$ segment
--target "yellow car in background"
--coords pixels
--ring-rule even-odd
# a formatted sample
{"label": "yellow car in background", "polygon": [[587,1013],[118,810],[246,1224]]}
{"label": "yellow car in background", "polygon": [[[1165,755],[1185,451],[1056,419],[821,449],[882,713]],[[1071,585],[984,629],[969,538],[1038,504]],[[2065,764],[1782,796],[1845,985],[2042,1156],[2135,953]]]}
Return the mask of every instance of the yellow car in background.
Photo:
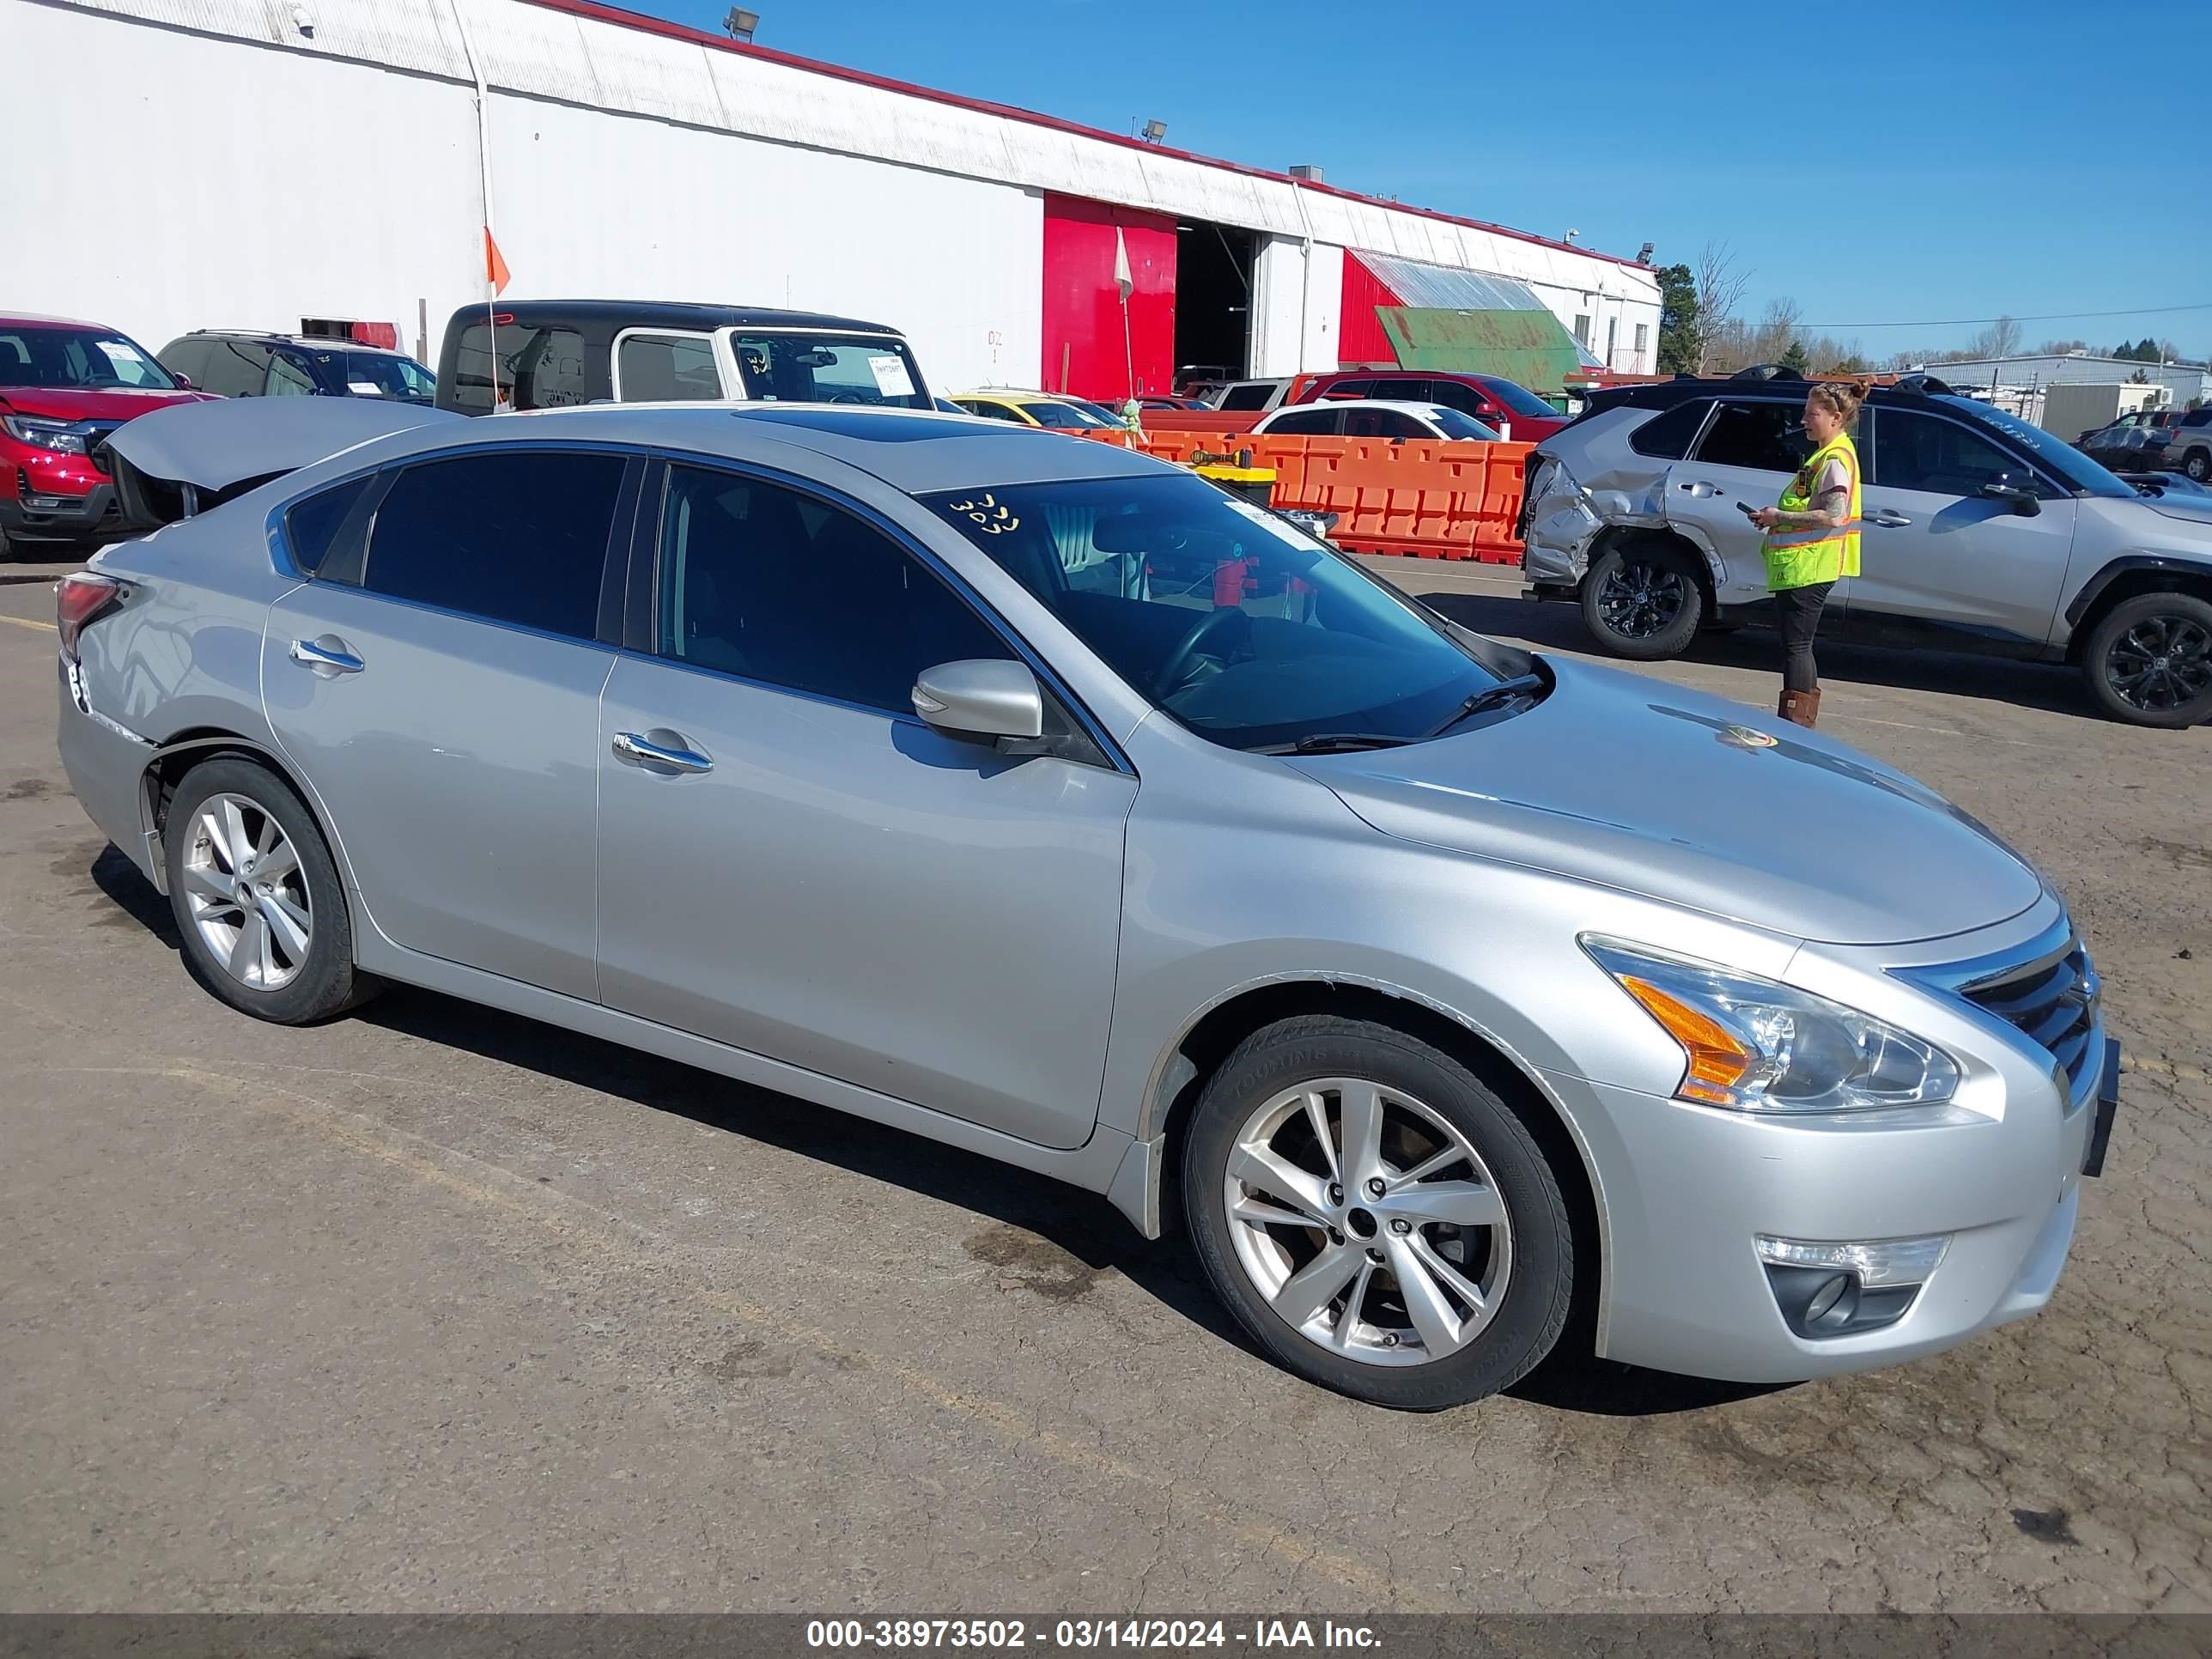
{"label": "yellow car in background", "polygon": [[966,413],[1014,424],[1063,430],[1120,428],[1124,423],[1106,406],[1079,398],[1020,390],[982,389],[954,394],[951,400]]}

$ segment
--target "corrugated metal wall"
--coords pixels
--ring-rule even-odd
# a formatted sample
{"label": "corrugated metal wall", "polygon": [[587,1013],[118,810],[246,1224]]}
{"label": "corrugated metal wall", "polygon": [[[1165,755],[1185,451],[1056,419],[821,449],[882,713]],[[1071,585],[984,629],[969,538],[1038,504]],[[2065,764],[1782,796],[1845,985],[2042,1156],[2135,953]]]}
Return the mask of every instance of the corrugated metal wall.
{"label": "corrugated metal wall", "polygon": [[[496,218],[519,292],[626,292],[800,303],[872,311],[913,328],[939,379],[1038,379],[1042,198],[1048,191],[1257,230],[1324,248],[1363,248],[1529,281],[1563,320],[1583,309],[1657,322],[1656,279],[1638,267],[985,108],[978,108],[525,0],[303,0],[312,30],[297,27],[292,0],[0,0],[0,61],[92,61],[127,67],[131,99],[106,101],[92,122],[70,77],[10,75],[10,112],[22,130],[72,131],[72,166],[63,181],[24,167],[0,169],[0,208],[12,225],[58,225],[55,236],[0,240],[0,291],[11,302],[102,313],[117,325],[161,334],[178,319],[283,324],[314,313],[396,321],[410,341],[417,295],[437,314],[471,296],[477,209],[469,68],[456,6],[492,84]],[[160,246],[161,282],[131,256],[87,258],[118,210],[83,177],[128,181],[134,251]],[[971,254],[952,281],[934,274],[946,247]],[[1328,332],[1306,305],[1305,348]],[[849,258],[854,246],[884,248],[881,264]]]}

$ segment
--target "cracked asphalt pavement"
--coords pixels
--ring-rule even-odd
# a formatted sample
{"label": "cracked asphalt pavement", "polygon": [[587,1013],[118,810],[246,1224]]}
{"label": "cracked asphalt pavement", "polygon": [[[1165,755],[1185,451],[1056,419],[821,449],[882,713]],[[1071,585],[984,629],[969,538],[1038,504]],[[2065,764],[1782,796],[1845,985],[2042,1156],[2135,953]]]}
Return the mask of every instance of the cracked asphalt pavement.
{"label": "cracked asphalt pavement", "polygon": [[[2063,671],[1824,648],[1824,726],[1935,783],[2022,847],[2062,886],[2097,957],[2131,1068],[2106,1176],[2087,1191],[2070,1267],[2045,1314],[1938,1358],[1861,1377],[1758,1392],[1588,1363],[1553,1364],[1505,1398],[1435,1417],[1359,1407],[1273,1370],[1238,1341],[1177,1245],[1140,1241],[1100,1199],[701,1073],[427,994],[401,990],[328,1027],[281,1030],[230,1014],[182,972],[166,906],[81,816],[55,757],[50,594],[12,566],[0,595],[0,1611],[690,1610],[1219,1613],[1245,1611],[2212,1610],[2212,1287],[2203,1218],[2212,1181],[2212,732],[2133,732],[2089,716]],[[1516,572],[1378,560],[1376,568],[1478,629],[1555,651],[1582,648],[1572,611],[1519,602]],[[1773,641],[1745,635],[1650,672],[1771,708]]]}

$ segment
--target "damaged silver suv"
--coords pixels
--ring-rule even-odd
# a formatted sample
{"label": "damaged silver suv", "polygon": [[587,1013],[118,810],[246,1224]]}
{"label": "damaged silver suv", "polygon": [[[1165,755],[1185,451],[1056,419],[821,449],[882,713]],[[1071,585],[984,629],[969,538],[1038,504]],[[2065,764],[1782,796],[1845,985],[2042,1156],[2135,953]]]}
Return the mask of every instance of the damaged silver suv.
{"label": "damaged silver suv", "polygon": [[[1873,391],[1852,433],[1865,465],[1861,574],[1835,584],[1822,625],[1823,640],[1983,653],[2077,665],[2095,703],[2110,716],[2137,725],[2185,728],[2212,719],[2212,499],[2146,495],[2057,438],[1924,376]],[[1615,655],[1647,661],[1680,655],[1699,632],[1769,619],[1759,535],[1738,507],[1771,505],[1812,448],[1799,427],[1803,382],[1682,379],[1597,394],[1587,413],[1532,455],[1522,524],[1528,598],[1577,601],[1597,643]]]}

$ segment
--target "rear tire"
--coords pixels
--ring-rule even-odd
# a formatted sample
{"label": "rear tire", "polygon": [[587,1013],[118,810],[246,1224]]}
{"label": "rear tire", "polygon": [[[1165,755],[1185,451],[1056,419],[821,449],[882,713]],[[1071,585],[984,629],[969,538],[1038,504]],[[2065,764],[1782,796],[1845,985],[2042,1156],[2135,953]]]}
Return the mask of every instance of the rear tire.
{"label": "rear tire", "polygon": [[1183,1145],[1182,1190],[1194,1250],[1215,1291],[1262,1351],[1290,1370],[1356,1399],[1404,1410],[1437,1410],[1480,1400],[1510,1386],[1534,1367],[1557,1343],[1569,1316],[1576,1267],[1573,1227],[1554,1172],[1526,1123],[1463,1065],[1433,1047],[1387,1026],[1332,1016],[1300,1016],[1263,1029],[1239,1046],[1204,1087]]}
{"label": "rear tire", "polygon": [[2081,653],[2081,665],[2093,700],[2111,718],[2135,725],[2172,729],[2187,728],[2212,718],[2212,604],[2190,594],[2167,592],[2141,595],[2116,605],[2092,626]]}
{"label": "rear tire", "polygon": [[1688,648],[1704,623],[1707,607],[1697,557],[1679,543],[1656,535],[1617,541],[1592,562],[1580,587],[1581,607],[1586,626],[1602,649],[1631,660],[1652,661],[1677,657]]}
{"label": "rear tire", "polygon": [[355,968],[347,898],[334,861],[313,815],[289,785],[264,765],[227,755],[196,766],[179,784],[166,820],[164,854],[170,900],[188,968],[204,988],[241,1012],[276,1024],[305,1024],[330,1018],[364,1001],[379,986]]}
{"label": "rear tire", "polygon": [[2181,471],[2194,482],[2203,483],[2212,477],[2212,451],[2202,447],[2191,449],[2186,455],[2181,465]]}

